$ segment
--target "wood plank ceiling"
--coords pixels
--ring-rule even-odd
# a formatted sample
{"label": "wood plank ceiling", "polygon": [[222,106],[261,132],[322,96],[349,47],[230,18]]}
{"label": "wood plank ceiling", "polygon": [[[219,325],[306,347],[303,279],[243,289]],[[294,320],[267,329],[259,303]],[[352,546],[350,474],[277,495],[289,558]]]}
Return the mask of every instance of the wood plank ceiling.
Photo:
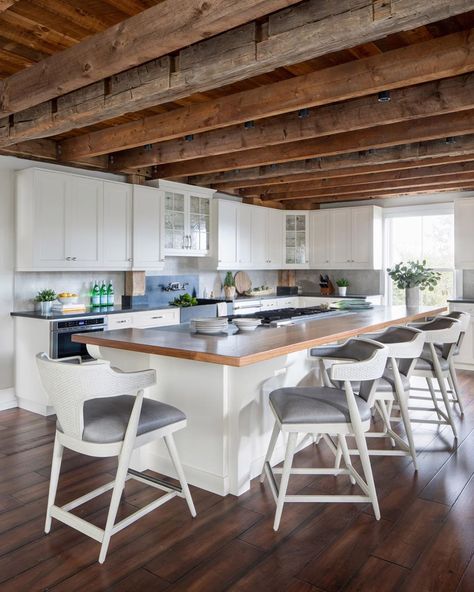
{"label": "wood plank ceiling", "polygon": [[424,0],[413,10],[412,0],[238,0],[0,0],[0,153],[131,174],[133,179],[170,178],[211,187],[241,196],[247,201],[277,208],[317,208],[321,203],[430,192],[474,190],[474,6],[471,0]]}

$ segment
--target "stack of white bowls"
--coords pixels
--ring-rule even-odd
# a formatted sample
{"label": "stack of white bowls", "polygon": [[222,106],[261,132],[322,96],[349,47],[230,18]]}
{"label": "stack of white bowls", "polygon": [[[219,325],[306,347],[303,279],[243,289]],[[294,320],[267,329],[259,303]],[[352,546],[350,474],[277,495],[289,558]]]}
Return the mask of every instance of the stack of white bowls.
{"label": "stack of white bowls", "polygon": [[236,318],[232,321],[237,327],[241,331],[254,331],[257,327],[261,325],[261,319],[255,318]]}
{"label": "stack of white bowls", "polygon": [[209,335],[222,333],[227,332],[228,328],[228,323],[227,318],[217,318],[213,317],[209,318],[194,319],[190,321],[191,330],[201,334],[207,334]]}

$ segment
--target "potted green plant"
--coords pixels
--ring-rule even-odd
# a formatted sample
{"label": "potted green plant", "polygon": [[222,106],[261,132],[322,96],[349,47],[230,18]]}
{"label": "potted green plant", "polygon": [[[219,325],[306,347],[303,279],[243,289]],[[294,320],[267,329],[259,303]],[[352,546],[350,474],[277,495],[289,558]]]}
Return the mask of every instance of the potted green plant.
{"label": "potted green plant", "polygon": [[420,290],[426,290],[433,291],[441,278],[441,274],[428,267],[425,260],[421,261],[418,260],[414,261],[408,261],[405,265],[402,261],[391,268],[387,268],[388,275],[399,289],[405,289],[406,307],[418,307],[420,303]]}
{"label": "potted green plant", "polygon": [[233,300],[235,297],[236,290],[235,285],[235,281],[231,271],[227,272],[224,281],[224,291],[225,299],[228,300]]}
{"label": "potted green plant", "polygon": [[49,289],[45,289],[38,292],[35,298],[35,302],[39,304],[39,308],[41,315],[45,316],[51,313],[52,306],[52,302],[56,300],[57,296],[54,290]]}
{"label": "potted green plant", "polygon": [[347,288],[348,288],[350,284],[348,280],[344,278],[342,278],[335,281],[338,288],[338,295],[341,296],[346,296]]}

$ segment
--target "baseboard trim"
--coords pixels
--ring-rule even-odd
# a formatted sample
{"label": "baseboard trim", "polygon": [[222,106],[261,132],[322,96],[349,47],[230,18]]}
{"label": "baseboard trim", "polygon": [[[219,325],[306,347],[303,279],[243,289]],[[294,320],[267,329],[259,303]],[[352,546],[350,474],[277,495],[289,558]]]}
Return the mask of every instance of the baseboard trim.
{"label": "baseboard trim", "polygon": [[14,388],[10,387],[11,388],[1,389],[0,392],[0,411],[18,407],[18,403]]}
{"label": "baseboard trim", "polygon": [[474,371],[474,364],[458,363],[456,363],[455,366],[458,369],[463,370]]}
{"label": "baseboard trim", "polygon": [[54,411],[53,407],[32,401],[24,398],[18,397],[18,407],[25,410],[44,416],[54,415]]}
{"label": "baseboard trim", "polygon": [[[226,496],[229,492],[229,481],[228,477],[223,477],[183,464],[183,469],[188,483],[192,485],[222,496]],[[142,471],[146,468],[171,477],[176,478],[176,474],[170,459],[165,458],[155,453],[148,451],[144,451],[141,460]]]}

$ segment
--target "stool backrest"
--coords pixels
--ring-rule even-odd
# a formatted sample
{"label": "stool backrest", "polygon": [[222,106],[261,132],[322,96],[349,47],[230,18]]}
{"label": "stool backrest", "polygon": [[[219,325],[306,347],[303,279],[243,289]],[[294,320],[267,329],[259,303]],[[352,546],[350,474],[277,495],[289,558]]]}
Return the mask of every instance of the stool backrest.
{"label": "stool backrest", "polygon": [[84,426],[83,417],[83,409],[84,401],[95,398],[118,396],[126,394],[136,395],[139,390],[153,385],[156,381],[156,375],[154,370],[147,370],[140,372],[125,373],[110,367],[110,363],[105,361],[75,364],[51,359],[44,353],[39,353],[36,357],[38,369],[43,386],[56,413],[63,432],[70,437],[81,439]]}
{"label": "stool backrest", "polygon": [[353,359],[342,362],[335,362],[331,367],[330,372],[331,380],[341,381],[364,382],[368,382],[373,381],[381,377],[385,368],[389,350],[385,345],[373,340],[361,338],[348,340],[344,345],[346,352],[346,357],[351,358],[351,350],[353,353]]}
{"label": "stool backrest", "polygon": [[412,327],[398,325],[389,327],[380,333],[367,335],[369,338],[387,346],[389,350],[389,357],[400,359],[414,359],[419,357],[422,351],[425,340],[425,334],[419,329]]}
{"label": "stool backrest", "polygon": [[429,343],[456,344],[460,334],[462,325],[459,320],[445,316],[439,316],[426,323],[422,323],[414,326],[425,333],[425,342]]}

